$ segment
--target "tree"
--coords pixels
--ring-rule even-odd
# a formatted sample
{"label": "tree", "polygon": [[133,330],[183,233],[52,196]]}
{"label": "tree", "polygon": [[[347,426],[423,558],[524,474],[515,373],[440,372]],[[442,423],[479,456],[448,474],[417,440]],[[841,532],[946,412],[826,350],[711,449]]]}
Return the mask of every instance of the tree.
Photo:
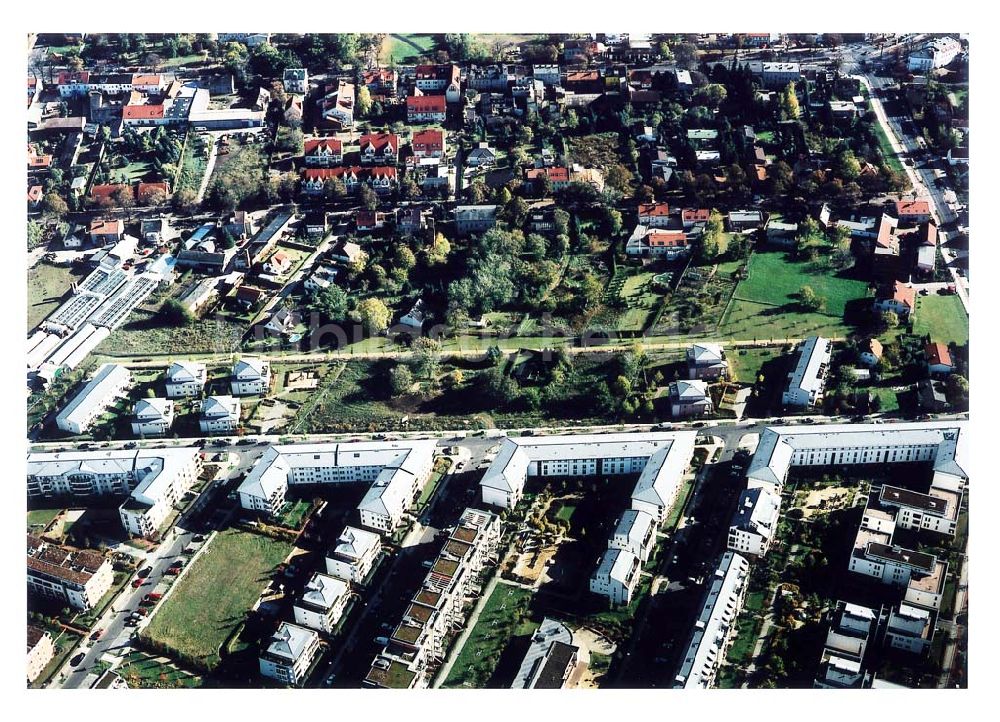
{"label": "tree", "polygon": [[324,318],[331,321],[338,321],[346,318],[348,306],[348,298],[346,292],[340,287],[333,284],[324,289],[313,292],[309,298],[307,306],[310,310],[317,312]]}
{"label": "tree", "polygon": [[435,373],[439,365],[440,343],[432,338],[426,337],[420,337],[414,341],[412,346],[413,362],[414,368],[419,376],[428,379],[433,379]]}
{"label": "tree", "polygon": [[357,313],[359,321],[370,334],[377,335],[383,333],[388,327],[391,316],[391,312],[384,302],[377,298],[366,298],[357,305]]}
{"label": "tree", "polygon": [[372,110],[373,103],[370,91],[366,85],[360,85],[357,91],[357,110],[360,117],[368,117]]}
{"label": "tree", "polygon": [[27,223],[27,247],[29,251],[42,244],[44,236],[44,230],[42,225],[38,222],[30,219]]}
{"label": "tree", "polygon": [[197,193],[193,190],[189,188],[183,188],[174,193],[172,199],[172,205],[176,211],[184,213],[191,213],[197,208]]}
{"label": "tree", "polygon": [[393,396],[397,396],[408,392],[412,386],[414,381],[412,373],[407,365],[400,363],[393,367],[390,372],[390,388]]}
{"label": "tree", "polygon": [[795,86],[794,82],[789,82],[784,91],[781,97],[781,109],[784,116],[790,119],[798,119],[800,114],[799,102],[795,90]]}
{"label": "tree", "polygon": [[434,240],[426,250],[426,261],[428,266],[433,266],[442,264],[446,262],[451,249],[450,243],[444,235],[439,232],[435,236]]}
{"label": "tree", "polygon": [[361,204],[366,210],[373,211],[378,207],[378,202],[379,202],[377,194],[372,188],[365,184],[361,185],[359,197]]}
{"label": "tree", "polygon": [[46,217],[52,219],[61,219],[70,211],[65,200],[58,194],[54,192],[50,192],[44,196],[42,204],[43,210]]}
{"label": "tree", "polygon": [[696,102],[706,106],[710,109],[716,109],[726,100],[727,92],[725,86],[717,83],[711,83],[700,88],[695,92],[693,97]]}
{"label": "tree", "polygon": [[968,408],[969,400],[969,383],[967,379],[959,374],[953,374],[948,377],[946,388],[946,395],[949,401],[959,410],[963,410]]}
{"label": "tree", "polygon": [[395,268],[401,269],[407,274],[416,264],[416,258],[411,249],[404,245],[398,245],[394,259],[394,264]]}
{"label": "tree", "polygon": [[799,291],[799,296],[800,302],[804,308],[814,311],[822,310],[826,304],[826,298],[821,296],[817,295],[810,285],[803,285]]}
{"label": "tree", "polygon": [[622,193],[626,192],[631,186],[634,177],[631,171],[622,164],[613,164],[607,171],[605,180],[609,186]]}
{"label": "tree", "polygon": [[158,314],[159,318],[167,325],[174,326],[185,326],[193,323],[194,318],[188,309],[181,302],[176,299],[169,299],[163,303]]}

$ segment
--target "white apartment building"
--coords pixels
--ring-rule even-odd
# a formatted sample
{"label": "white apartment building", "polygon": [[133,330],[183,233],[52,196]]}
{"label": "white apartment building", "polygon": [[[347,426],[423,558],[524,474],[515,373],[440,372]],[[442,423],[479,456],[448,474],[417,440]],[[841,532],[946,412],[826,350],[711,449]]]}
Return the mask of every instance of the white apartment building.
{"label": "white apartment building", "polygon": [[34,453],[27,455],[27,489],[29,498],[85,497],[108,495],[128,497],[119,509],[123,528],[132,535],[149,536],[163,523],[171,508],[195,483],[202,469],[202,459],[198,449],[190,447],[160,449],[105,450]]}
{"label": "white apartment building", "polygon": [[609,548],[603,553],[596,570],[590,580],[589,588],[592,593],[608,597],[612,604],[623,605],[629,604],[640,577],[641,567],[641,561],[631,552],[615,548]]}
{"label": "white apartment building", "polygon": [[961,45],[959,41],[950,37],[931,39],[921,48],[911,53],[908,60],[908,68],[910,72],[927,72],[934,69],[946,66],[952,62],[961,52]]}
{"label": "white apartment building", "polygon": [[546,85],[553,85],[557,86],[561,84],[560,66],[557,64],[537,64],[532,66],[532,77],[541,81]]}
{"label": "white apartment building", "polygon": [[617,524],[609,543],[609,548],[618,549],[632,553],[642,562],[646,562],[649,558],[655,545],[656,537],[656,525],[652,517],[647,512],[630,509],[624,512]]}
{"label": "white apartment building", "polygon": [[132,382],[131,372],[123,366],[115,364],[106,364],[101,367],[93,378],[81,389],[56,417],[56,422],[59,429],[75,434],[83,434],[95,419],[99,418],[115,401],[125,395]]}
{"label": "white apartment building", "polygon": [[319,647],[319,637],[316,631],[283,621],[271,639],[267,649],[259,656],[259,667],[261,675],[272,678],[291,686],[296,686],[302,683]]}
{"label": "white apartment building", "polygon": [[201,431],[206,434],[227,433],[234,433],[239,427],[241,411],[241,403],[239,399],[232,396],[210,396],[201,402],[199,417],[199,426]]}
{"label": "white apartment building", "polygon": [[347,581],[316,572],[306,586],[300,598],[294,606],[294,617],[296,624],[329,634],[333,632],[340,620],[350,596],[350,587]]}
{"label": "white apartment building", "polygon": [[782,404],[791,407],[805,408],[813,406],[822,401],[826,378],[831,360],[831,345],[829,340],[822,337],[813,336],[806,339],[801,345],[795,369],[789,375],[787,387],[782,396]]}
{"label": "white apartment building", "polygon": [[232,394],[236,396],[266,394],[270,386],[271,376],[270,362],[266,360],[255,358],[243,358],[236,362],[233,368],[230,384]]}
{"label": "white apartment building", "polygon": [[34,682],[44,669],[54,655],[54,647],[51,636],[48,631],[28,624],[27,631],[27,679],[28,683]]}
{"label": "white apartment building", "polygon": [[508,437],[503,440],[499,451],[480,483],[484,503],[512,510],[522,498],[526,478],[535,476],[576,477],[582,476],[641,474],[632,492],[632,508],[648,512],[658,524],[662,522],[675,500],[683,482],[683,476],[693,455],[696,432],[654,432],[639,434],[603,434],[533,437]]}
{"label": "white apartment building", "polygon": [[309,87],[308,72],[306,68],[285,68],[283,75],[283,83],[286,93],[292,93],[304,95],[308,93]]}
{"label": "white apartment building", "polygon": [[360,585],[364,583],[380,552],[381,540],[378,534],[358,528],[347,526],[337,540],[336,544],[326,557],[326,569],[328,574]]}
{"label": "white apartment building", "polygon": [[674,681],[674,688],[712,688],[721,661],[725,656],[730,639],[734,622],[743,604],[749,580],[750,563],[739,554],[729,551],[724,554],[719,565],[714,573],[700,613],[694,625],[685,655]]}
{"label": "white apartment building", "polygon": [[814,687],[836,689],[869,687],[871,676],[866,674],[861,665],[868,642],[875,630],[878,618],[876,611],[863,606],[840,601],[830,617],[830,626],[821,659],[818,675],[814,682]]}
{"label": "white apartment building", "polygon": [[924,609],[902,602],[890,615],[885,637],[890,647],[916,654],[922,654],[928,650],[931,644],[936,627],[935,615],[932,611]]}
{"label": "white apartment building", "polygon": [[131,424],[133,434],[140,437],[161,436],[167,433],[171,427],[174,419],[174,406],[173,401],[163,398],[148,398],[137,401],[133,408],[133,420]]}
{"label": "white apartment building", "polygon": [[446,654],[445,642],[449,632],[456,632],[465,625],[465,605],[481,592],[480,581],[482,570],[489,564],[497,564],[501,530],[499,517],[491,513],[469,508],[464,511],[455,529],[430,568],[419,591],[415,594],[384,649],[376,658],[364,682],[365,687],[396,688],[410,688],[427,686],[427,663],[443,661]]}
{"label": "white apartment building", "polygon": [[739,499],[737,509],[731,522],[728,535],[727,548],[744,555],[763,556],[769,548],[775,534],[780,514],[780,494],[767,487],[755,487],[743,491]]}
{"label": "white apartment building", "polygon": [[434,440],[418,441],[302,444],[275,446],[268,448],[238,489],[243,508],[275,514],[280,508],[289,484],[369,484],[368,491],[358,507],[362,527],[386,532],[393,531],[423,487],[433,469]]}
{"label": "white apartment building", "polygon": [[166,397],[171,398],[198,396],[202,393],[206,380],[206,368],[205,364],[192,361],[179,361],[171,364],[166,374]]}
{"label": "white apartment building", "polygon": [[38,537],[27,535],[27,577],[28,591],[64,602],[74,609],[87,610],[97,604],[112,585],[114,576],[110,559],[97,550],[74,550],[49,543]]}

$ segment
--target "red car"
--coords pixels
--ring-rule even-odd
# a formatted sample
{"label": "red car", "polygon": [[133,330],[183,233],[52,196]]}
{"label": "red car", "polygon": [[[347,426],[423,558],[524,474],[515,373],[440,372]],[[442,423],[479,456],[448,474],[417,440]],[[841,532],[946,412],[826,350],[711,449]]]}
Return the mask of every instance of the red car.
{"label": "red car", "polygon": [[147,607],[140,607],[137,609],[137,613],[142,616],[147,616],[151,610]]}
{"label": "red car", "polygon": [[140,588],[143,584],[143,579],[139,578],[138,578],[132,582],[132,586],[135,590],[136,589]]}
{"label": "red car", "polygon": [[158,601],[162,598],[162,594],[158,593],[149,593],[144,596],[144,601],[148,601],[153,602]]}
{"label": "red car", "polygon": [[178,575],[180,571],[180,569],[181,568],[171,567],[164,571],[164,574],[171,575]]}

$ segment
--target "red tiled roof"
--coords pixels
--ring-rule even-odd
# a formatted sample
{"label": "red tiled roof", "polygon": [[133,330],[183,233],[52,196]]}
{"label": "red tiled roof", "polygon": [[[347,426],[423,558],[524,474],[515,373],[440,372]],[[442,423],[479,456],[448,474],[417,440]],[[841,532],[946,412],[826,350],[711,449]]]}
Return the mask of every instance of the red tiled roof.
{"label": "red tiled roof", "polygon": [[879,340],[874,338],[867,341],[867,342],[862,348],[864,350],[869,352],[877,358],[881,358],[883,354],[883,347]]}
{"label": "red tiled roof", "polygon": [[526,173],[527,180],[538,180],[546,177],[550,182],[557,183],[568,183],[570,179],[569,174],[569,169],[562,167],[553,167],[549,168],[541,168],[529,169]]}
{"label": "red tiled roof", "polygon": [[88,71],[75,72],[63,71],[59,73],[57,81],[58,85],[67,85],[80,83],[85,84],[89,82],[90,74]]}
{"label": "red tiled roof", "polygon": [[638,216],[669,217],[669,205],[666,203],[641,203],[638,208]]}
{"label": "red tiled roof", "polygon": [[105,184],[101,185],[96,185],[91,188],[90,198],[93,200],[97,200],[103,198],[110,198],[114,193],[120,189],[129,187],[123,184]]}
{"label": "red tiled roof", "polygon": [[430,129],[415,133],[412,138],[412,144],[414,148],[432,149],[443,149],[444,139],[444,133],[439,130]]}
{"label": "red tiled roof", "polygon": [[662,231],[656,230],[647,234],[646,239],[648,243],[651,247],[683,247],[688,245],[686,233],[679,231]]}
{"label": "red tiled roof", "polygon": [[33,203],[38,202],[42,199],[43,195],[43,187],[39,185],[29,187],[27,194],[27,200]]}
{"label": "red tiled roof", "polygon": [[446,111],[446,100],[444,96],[440,95],[424,95],[420,96],[411,96],[407,97],[406,102],[408,111],[419,112],[437,112],[441,113]]}
{"label": "red tiled roof", "polygon": [[708,221],[710,216],[710,211],[707,209],[682,209],[682,221],[691,221],[695,222],[700,221]]}
{"label": "red tiled roof", "polygon": [[935,225],[929,222],[927,225],[926,234],[921,242],[922,245],[931,246],[935,246],[937,243],[937,229]]}
{"label": "red tiled roof", "polygon": [[359,145],[363,150],[370,145],[374,148],[375,152],[383,152],[383,150],[388,144],[394,151],[398,151],[399,145],[398,135],[391,133],[372,133],[362,135],[359,140]]}
{"label": "red tiled roof", "polygon": [[147,198],[151,193],[158,190],[163,191],[164,194],[169,194],[169,184],[166,182],[141,182],[138,183],[136,195],[140,200]]}
{"label": "red tiled roof", "polygon": [[378,167],[366,168],[357,166],[349,167],[323,168],[311,168],[303,169],[303,179],[308,181],[317,180],[325,180],[331,178],[338,178],[347,175],[357,177],[360,181],[371,177],[379,177],[386,176],[392,178],[396,178],[396,169],[392,167]]}
{"label": "red tiled roof", "polygon": [[157,105],[130,105],[123,107],[123,119],[159,119],[164,117],[164,107],[161,103]]}
{"label": "red tiled roof", "polygon": [[120,234],[122,231],[122,220],[111,220],[97,219],[91,221],[89,225],[89,233],[93,235],[99,235]]}
{"label": "red tiled roof", "polygon": [[930,365],[940,365],[953,366],[948,347],[941,343],[938,342],[925,345],[925,354]]}
{"label": "red tiled roof", "polygon": [[929,215],[930,211],[928,201],[914,200],[912,201],[896,201],[896,207],[897,213],[901,218],[905,215]]}
{"label": "red tiled roof", "polygon": [[162,82],[162,76],[158,74],[137,74],[139,73],[133,75],[132,80],[132,85],[160,85]]}
{"label": "red tiled roof", "polygon": [[892,297],[894,301],[905,305],[912,310],[915,305],[916,292],[915,289],[900,282],[896,281],[893,286],[893,293]]}
{"label": "red tiled roof", "polygon": [[304,155],[308,156],[316,154],[320,148],[333,154],[342,154],[342,142],[334,138],[312,138],[306,140],[304,144]]}

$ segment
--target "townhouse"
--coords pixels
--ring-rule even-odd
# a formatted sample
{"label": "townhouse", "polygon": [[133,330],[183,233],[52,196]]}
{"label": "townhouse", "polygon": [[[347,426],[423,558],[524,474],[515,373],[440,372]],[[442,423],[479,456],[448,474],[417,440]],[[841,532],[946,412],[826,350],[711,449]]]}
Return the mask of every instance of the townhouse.
{"label": "townhouse", "polygon": [[199,428],[204,434],[233,433],[239,428],[241,410],[241,401],[233,396],[218,395],[208,397],[201,402],[199,410]]}
{"label": "townhouse", "polygon": [[918,225],[932,220],[928,201],[922,200],[901,200],[894,203],[896,217],[900,223],[908,225]]}
{"label": "townhouse", "polygon": [[270,640],[266,648],[259,657],[259,666],[260,674],[291,686],[301,685],[319,649],[319,637],[316,631],[283,621]]}
{"label": "townhouse", "polygon": [[418,158],[439,158],[444,157],[446,145],[445,136],[443,130],[429,129],[414,133],[411,140],[411,147],[414,156]]}
{"label": "townhouse", "polygon": [[27,489],[29,499],[85,498],[108,495],[127,497],[127,501],[118,509],[124,530],[139,536],[149,536],[158,529],[174,504],[193,486],[201,470],[202,460],[199,451],[192,447],[156,449],[72,451],[28,454]]}
{"label": "townhouse", "polygon": [[171,428],[174,418],[174,402],[164,398],[147,398],[138,400],[133,407],[131,425],[133,434],[140,437],[159,436],[165,435]]}
{"label": "townhouse", "polygon": [[374,660],[363,684],[367,687],[388,688],[414,688],[427,686],[432,668],[443,661],[447,650],[446,643],[449,637],[464,627],[466,604],[480,594],[482,572],[488,566],[497,564],[501,534],[500,518],[492,513],[468,508],[463,513],[437,558],[433,562],[418,592],[414,595],[401,620],[387,640],[385,647]]}
{"label": "townhouse", "polygon": [[442,95],[420,95],[406,97],[407,122],[412,123],[444,123],[447,116],[447,105],[446,98]]}
{"label": "townhouse", "polygon": [[371,166],[395,166],[398,160],[399,148],[399,136],[393,133],[370,133],[361,135],[359,140],[360,154],[360,161],[362,165]]}
{"label": "townhouse", "polygon": [[326,167],[340,165],[343,160],[343,153],[342,142],[335,138],[320,137],[322,138],[309,138],[304,143],[304,162],[307,167]]}
{"label": "townhouse", "polygon": [[64,602],[74,609],[85,610],[93,608],[110,588],[114,577],[112,566],[108,557],[96,550],[74,550],[47,542],[39,537],[27,535],[27,583],[29,592]]}
{"label": "townhouse", "polygon": [[709,688],[713,686],[719,667],[726,654],[735,626],[734,622],[743,604],[749,583],[750,564],[744,557],[731,551],[726,551],[713,575],[673,684],[674,688]]}
{"label": "townhouse", "polygon": [[385,166],[366,167],[356,166],[348,167],[316,168],[307,168],[302,171],[302,187],[304,192],[308,194],[316,194],[324,192],[327,186],[327,180],[338,179],[343,182],[348,193],[355,193],[363,183],[379,193],[390,193],[398,184],[396,168]]}
{"label": "townhouse", "polygon": [[568,477],[640,474],[631,494],[631,508],[647,512],[658,524],[662,522],[676,498],[694,451],[695,432],[652,432],[644,434],[601,434],[536,437],[505,437],[501,443],[499,451],[480,482],[483,502],[489,505],[512,509],[520,502],[527,477],[543,476]]}
{"label": "townhouse", "polygon": [[669,228],[671,225],[671,217],[669,204],[662,202],[654,203],[641,203],[638,207],[638,223],[649,228]]}
{"label": "townhouse", "polygon": [[59,413],[56,418],[57,428],[76,435],[84,433],[96,419],[103,415],[108,408],[125,395],[132,382],[131,372],[125,367],[117,364],[104,364],[95,375],[71,400]]}
{"label": "townhouse", "polygon": [[315,573],[307,584],[300,597],[295,604],[293,610],[295,623],[301,626],[331,635],[337,626],[351,595],[349,583],[342,579],[319,573]]}
{"label": "townhouse", "polygon": [[173,398],[200,396],[204,388],[207,376],[205,364],[192,361],[178,361],[172,363],[166,373],[166,397]]}
{"label": "townhouse", "polygon": [[326,555],[326,570],[329,575],[346,580],[358,585],[363,585],[380,554],[381,540],[378,534],[351,526],[347,526],[338,538],[334,546]]}
{"label": "townhouse", "polygon": [[237,490],[244,509],[275,515],[281,509],[289,484],[369,484],[368,490],[358,507],[361,526],[381,532],[390,532],[398,526],[404,513],[418,496],[431,472],[435,445],[433,441],[414,441],[410,442],[330,443],[271,446],[260,458]]}
{"label": "townhouse", "polygon": [[422,92],[436,92],[445,91],[450,85],[459,83],[460,75],[460,69],[458,65],[450,64],[426,65],[419,65],[414,68],[414,86]]}
{"label": "townhouse", "polygon": [[267,394],[271,379],[271,370],[269,361],[263,359],[246,357],[239,360],[234,364],[230,379],[231,392],[235,396]]}
{"label": "townhouse", "polygon": [[787,407],[807,408],[821,403],[831,359],[831,344],[829,340],[819,336],[810,336],[800,345],[796,365],[793,371],[789,373],[787,385],[782,395],[782,404]]}
{"label": "townhouse", "polygon": [[60,96],[64,98],[83,96],[95,91],[112,95],[137,91],[144,93],[160,93],[166,86],[166,81],[163,75],[150,73],[132,73],[93,74],[88,71],[61,71],[57,77],[57,85]]}

